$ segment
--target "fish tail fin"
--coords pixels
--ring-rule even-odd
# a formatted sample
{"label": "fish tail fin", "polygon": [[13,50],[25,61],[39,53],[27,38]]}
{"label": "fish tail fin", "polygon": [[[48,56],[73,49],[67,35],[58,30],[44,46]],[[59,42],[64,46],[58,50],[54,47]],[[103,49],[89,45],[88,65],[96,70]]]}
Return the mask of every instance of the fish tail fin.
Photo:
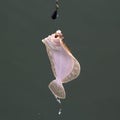
{"label": "fish tail fin", "polygon": [[54,81],[50,82],[49,86],[48,86],[51,91],[56,98],[65,99],[66,98],[66,94],[62,83],[60,83],[56,80],[52,80]]}

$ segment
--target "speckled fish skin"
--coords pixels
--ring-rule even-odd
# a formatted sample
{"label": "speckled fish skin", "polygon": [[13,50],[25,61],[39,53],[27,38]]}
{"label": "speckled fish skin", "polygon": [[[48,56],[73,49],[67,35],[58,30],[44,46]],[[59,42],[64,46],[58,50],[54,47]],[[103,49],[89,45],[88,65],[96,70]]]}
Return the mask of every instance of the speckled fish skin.
{"label": "speckled fish skin", "polygon": [[64,39],[62,34],[60,30],[57,30],[54,34],[50,35],[46,38],[41,41],[45,44],[48,55],[51,65],[53,73],[56,79],[51,82],[50,81],[49,88],[56,98],[64,99],[66,98],[66,94],[63,86],[63,83],[66,83],[71,81],[78,77],[80,73],[80,65],[78,61],[76,59],[68,49],[64,43],[63,40]]}

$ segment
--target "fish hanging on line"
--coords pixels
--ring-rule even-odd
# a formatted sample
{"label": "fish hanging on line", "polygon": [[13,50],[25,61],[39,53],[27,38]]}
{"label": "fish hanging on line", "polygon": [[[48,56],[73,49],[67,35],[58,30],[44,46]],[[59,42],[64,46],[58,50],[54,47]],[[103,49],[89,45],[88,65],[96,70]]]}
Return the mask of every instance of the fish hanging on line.
{"label": "fish hanging on line", "polygon": [[55,33],[50,35],[42,40],[43,43],[45,44],[47,52],[51,65],[52,70],[55,78],[55,80],[51,81],[48,87],[50,87],[49,88],[55,97],[55,98],[64,99],[66,98],[66,95],[65,90],[63,86],[63,84],[71,81],[75,79],[79,76],[81,68],[80,69],[80,65],[78,61],[72,54],[68,48],[65,44],[63,40],[64,40],[63,34],[62,34],[60,30],[57,30]]}

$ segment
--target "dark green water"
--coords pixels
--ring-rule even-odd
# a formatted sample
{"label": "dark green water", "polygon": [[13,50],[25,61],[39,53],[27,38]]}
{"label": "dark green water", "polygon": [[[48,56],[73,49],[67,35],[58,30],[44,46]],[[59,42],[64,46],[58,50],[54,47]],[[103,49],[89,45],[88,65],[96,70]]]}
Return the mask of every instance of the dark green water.
{"label": "dark green water", "polygon": [[[0,120],[119,120],[120,118],[120,70],[120,22],[120,9],[118,0],[81,0],[60,0],[59,18],[55,21],[50,18],[51,15],[54,10],[54,0],[8,0],[10,1],[1,0],[0,3],[0,74]],[[76,80],[65,85],[65,89],[68,97],[62,101],[63,107],[61,116],[57,115],[59,106],[48,88],[49,82],[54,79],[44,45],[42,44],[41,40],[58,29],[61,29],[64,35],[66,44],[69,46],[72,52],[81,64],[82,71],[80,76]]]}

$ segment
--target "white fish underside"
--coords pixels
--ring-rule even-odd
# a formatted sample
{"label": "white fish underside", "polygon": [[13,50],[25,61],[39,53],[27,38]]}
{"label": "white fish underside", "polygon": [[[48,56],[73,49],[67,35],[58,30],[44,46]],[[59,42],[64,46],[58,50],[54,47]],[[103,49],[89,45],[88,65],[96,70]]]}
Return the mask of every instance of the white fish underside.
{"label": "white fish underside", "polygon": [[[53,80],[49,85],[49,87],[51,91],[54,95],[54,96],[58,98],[65,99],[66,95],[64,88],[62,84],[65,83],[69,82],[73,80],[78,77],[78,76],[80,73],[80,65],[79,63],[68,49],[64,43],[63,42],[62,35],[61,31],[57,30],[59,31],[55,31],[57,32],[53,34],[42,40],[43,43],[45,44],[48,55],[51,65],[52,70],[54,75],[56,79],[57,80]],[[58,37],[56,38],[54,37],[57,33]],[[56,44],[57,42],[57,45],[54,45]],[[51,40],[54,39],[53,41]],[[55,44],[53,44],[54,42]]]}

